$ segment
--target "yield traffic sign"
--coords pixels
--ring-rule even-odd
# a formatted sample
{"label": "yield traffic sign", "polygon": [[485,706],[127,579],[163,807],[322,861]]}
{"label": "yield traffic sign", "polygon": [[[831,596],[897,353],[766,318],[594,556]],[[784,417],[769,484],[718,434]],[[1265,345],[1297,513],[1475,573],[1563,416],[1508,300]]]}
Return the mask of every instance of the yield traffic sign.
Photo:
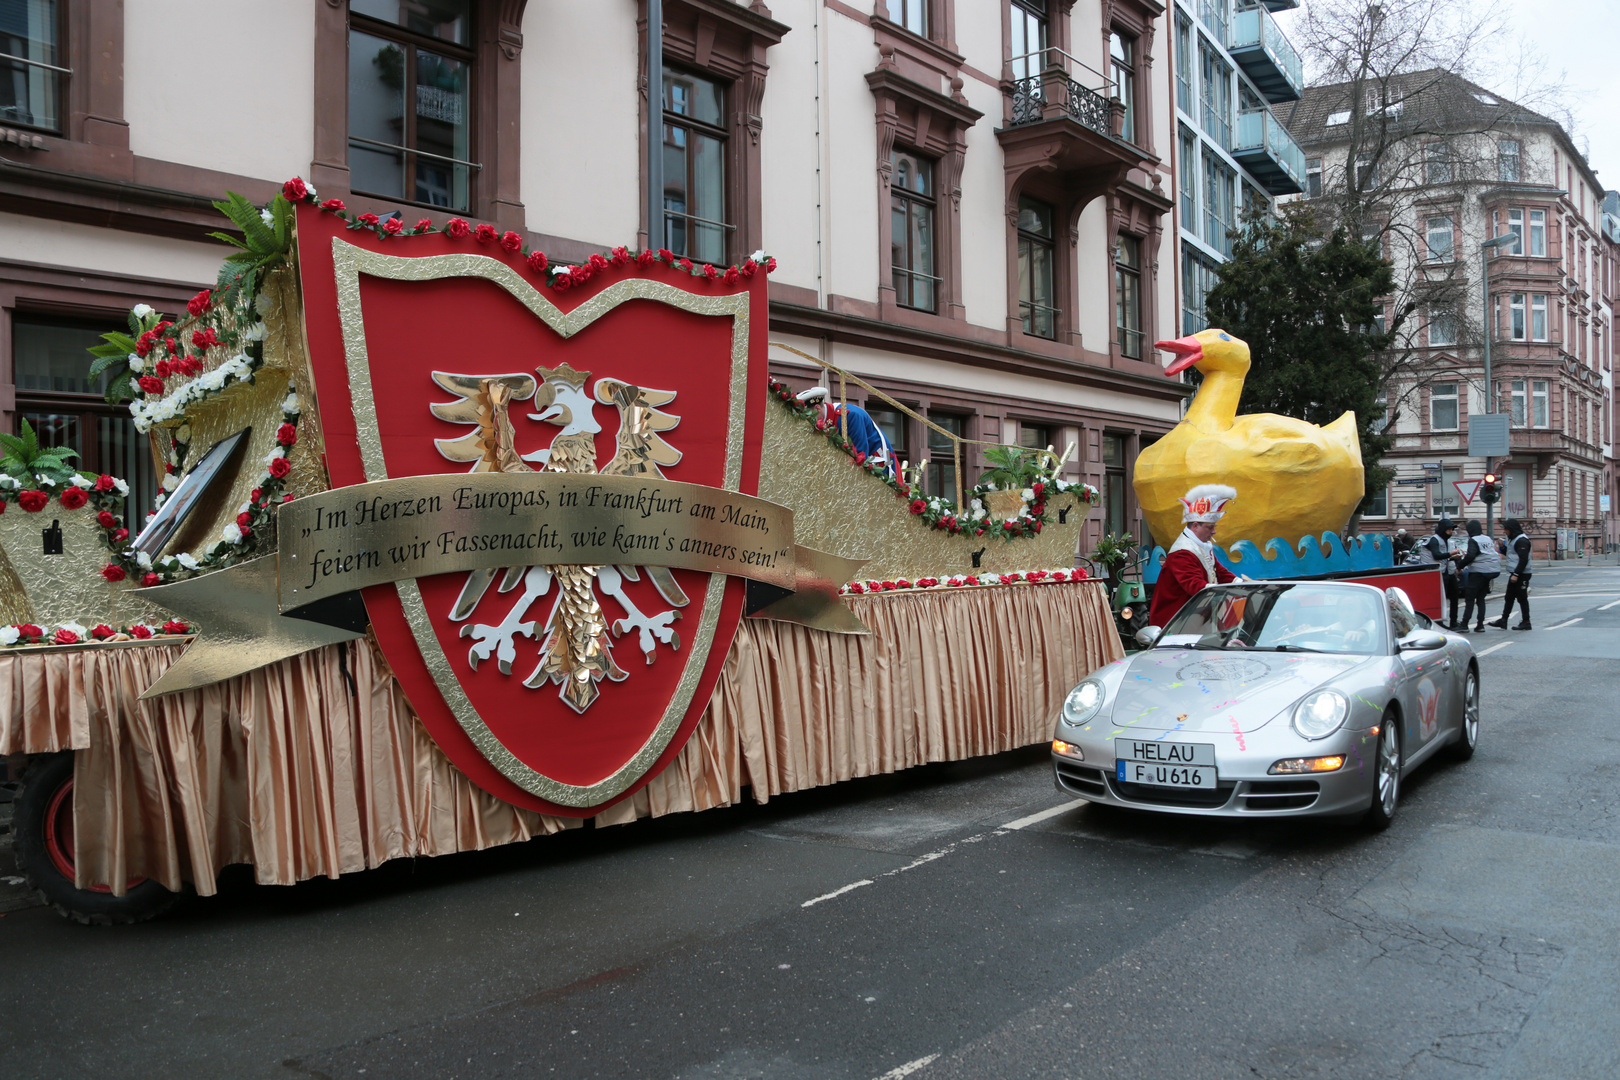
{"label": "yield traffic sign", "polygon": [[1468,481],[1454,481],[1453,485],[1459,493],[1465,505],[1471,503],[1476,496],[1482,481],[1477,479]]}

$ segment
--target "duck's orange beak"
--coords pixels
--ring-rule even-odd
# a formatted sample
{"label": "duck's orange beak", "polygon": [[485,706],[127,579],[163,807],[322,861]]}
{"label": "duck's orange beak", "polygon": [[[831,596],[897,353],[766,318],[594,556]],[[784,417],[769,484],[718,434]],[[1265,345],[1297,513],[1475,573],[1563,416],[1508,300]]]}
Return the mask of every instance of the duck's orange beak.
{"label": "duck's orange beak", "polygon": [[1203,356],[1203,346],[1194,335],[1178,339],[1155,341],[1155,348],[1177,354],[1177,358],[1167,366],[1164,373],[1168,376],[1174,376],[1197,363]]}

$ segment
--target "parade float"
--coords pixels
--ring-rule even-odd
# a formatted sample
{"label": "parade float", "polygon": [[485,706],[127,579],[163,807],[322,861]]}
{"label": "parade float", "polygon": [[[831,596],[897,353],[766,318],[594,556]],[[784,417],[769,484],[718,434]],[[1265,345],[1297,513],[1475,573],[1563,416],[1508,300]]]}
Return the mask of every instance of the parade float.
{"label": "parade float", "polygon": [[1183,494],[1204,484],[1230,485],[1235,495],[1219,516],[1219,538],[1213,557],[1229,571],[1253,579],[1351,580],[1405,590],[1416,610],[1435,619],[1441,618],[1443,599],[1438,566],[1396,566],[1389,538],[1377,533],[1347,538],[1347,527],[1364,496],[1364,473],[1354,413],[1347,412],[1326,426],[1274,414],[1237,414],[1249,358],[1248,344],[1220,329],[1210,328],[1180,339],[1156,342],[1158,348],[1176,355],[1165,371],[1170,378],[1195,368],[1202,378],[1181,423],[1139,455],[1132,482],[1154,542],[1141,550],[1142,583],[1154,586],[1185,521]]}
{"label": "parade float", "polygon": [[[394,859],[488,848],[575,827],[706,808],[1045,741],[1065,693],[1086,673],[1122,655],[1101,585],[1073,568],[1080,526],[1097,493],[1058,477],[1063,455],[1012,456],[1001,478],[941,497],[918,490],[916,469],[861,450],[864,414],[842,400],[854,376],[830,368],[820,402],[769,378],[764,252],[727,268],[624,247],[564,266],[487,225],[353,213],[294,179],[268,207],[220,203],[239,230],[218,282],[178,314],[135,308],[127,334],[110,334],[94,365],[149,437],[163,488],[155,506],[126,515],[122,479],[81,473],[25,437],[10,445],[0,489],[0,750],[24,778],[16,816],[18,862],[49,902],[83,921],[129,921],[162,910],[184,886],[211,895],[223,866],[248,863],[261,884],[353,873]],[[957,484],[973,448],[955,443]]]}

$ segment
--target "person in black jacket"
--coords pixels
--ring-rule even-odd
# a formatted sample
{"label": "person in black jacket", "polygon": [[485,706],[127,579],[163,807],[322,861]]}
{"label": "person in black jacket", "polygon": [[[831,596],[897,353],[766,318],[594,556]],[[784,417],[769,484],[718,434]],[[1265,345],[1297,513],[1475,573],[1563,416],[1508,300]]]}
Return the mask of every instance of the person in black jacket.
{"label": "person in black jacket", "polygon": [[1416,563],[1422,565],[1440,564],[1442,571],[1442,579],[1445,597],[1449,606],[1449,619],[1445,625],[1447,629],[1458,630],[1457,612],[1460,593],[1456,563],[1449,546],[1454,524],[1448,517],[1441,517],[1436,524],[1434,533],[1413,549]]}
{"label": "person in black jacket", "polygon": [[1528,587],[1532,575],[1529,568],[1532,544],[1517,518],[1508,518],[1503,521],[1508,537],[1510,567],[1503,614],[1499,620],[1492,621],[1490,625],[1505,629],[1516,600],[1521,608],[1521,621],[1513,626],[1514,630],[1532,630],[1528,600]]}
{"label": "person in black jacket", "polygon": [[1465,604],[1462,628],[1465,632],[1470,622],[1477,619],[1474,632],[1485,632],[1485,599],[1490,590],[1490,585],[1500,572],[1503,560],[1477,520],[1468,520],[1465,525],[1469,538],[1465,555],[1458,565],[1459,570],[1468,572],[1463,591]]}

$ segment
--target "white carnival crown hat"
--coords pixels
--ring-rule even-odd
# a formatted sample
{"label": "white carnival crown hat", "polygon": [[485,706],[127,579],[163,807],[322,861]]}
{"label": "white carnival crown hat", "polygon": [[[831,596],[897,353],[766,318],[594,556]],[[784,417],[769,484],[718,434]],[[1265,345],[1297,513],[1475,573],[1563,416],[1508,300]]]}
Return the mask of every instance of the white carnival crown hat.
{"label": "white carnival crown hat", "polygon": [[1236,497],[1237,491],[1230,486],[1214,484],[1204,484],[1193,487],[1180,500],[1184,507],[1183,523],[1201,522],[1216,523],[1223,516],[1226,504]]}

